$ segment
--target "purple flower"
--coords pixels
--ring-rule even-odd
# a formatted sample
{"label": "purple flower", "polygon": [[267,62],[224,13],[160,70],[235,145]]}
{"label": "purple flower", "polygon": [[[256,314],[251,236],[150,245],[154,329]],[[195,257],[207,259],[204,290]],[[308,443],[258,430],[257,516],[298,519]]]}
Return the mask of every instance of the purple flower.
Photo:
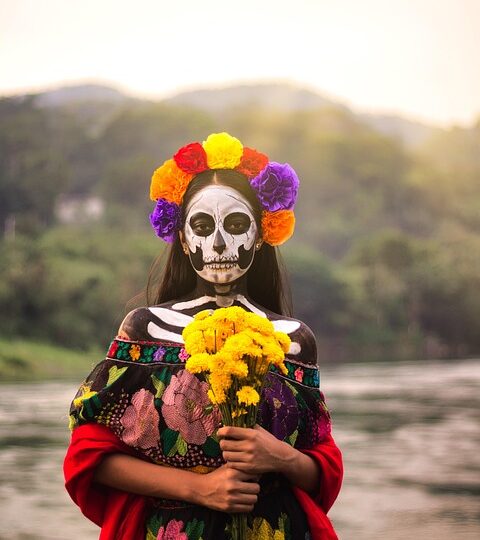
{"label": "purple flower", "polygon": [[159,346],[159,347],[154,354],[154,359],[158,361],[160,361],[163,359],[166,352],[166,348],[162,346]]}
{"label": "purple flower", "polygon": [[293,168],[288,163],[282,164],[274,162],[269,162],[267,166],[251,181],[251,185],[257,194],[263,208],[272,212],[279,210],[291,210],[295,204],[298,192],[299,180]]}
{"label": "purple flower", "polygon": [[275,375],[268,373],[262,395],[262,399],[260,403],[259,417],[261,425],[281,440],[292,434],[298,426],[299,418],[298,404],[290,388]]}
{"label": "purple flower", "polygon": [[165,241],[170,243],[173,242],[177,233],[181,227],[181,209],[177,204],[169,202],[167,200],[160,198],[157,202],[154,210],[152,214],[150,214],[150,222],[157,235]]}

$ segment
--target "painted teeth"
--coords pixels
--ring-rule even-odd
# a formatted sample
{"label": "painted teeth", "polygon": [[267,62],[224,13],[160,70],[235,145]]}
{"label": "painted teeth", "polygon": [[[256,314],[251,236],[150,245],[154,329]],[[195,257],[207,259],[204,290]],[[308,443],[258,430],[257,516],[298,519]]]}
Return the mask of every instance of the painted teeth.
{"label": "painted teeth", "polygon": [[233,268],[238,265],[235,263],[207,263],[204,265],[211,269],[219,270],[223,269],[227,270]]}

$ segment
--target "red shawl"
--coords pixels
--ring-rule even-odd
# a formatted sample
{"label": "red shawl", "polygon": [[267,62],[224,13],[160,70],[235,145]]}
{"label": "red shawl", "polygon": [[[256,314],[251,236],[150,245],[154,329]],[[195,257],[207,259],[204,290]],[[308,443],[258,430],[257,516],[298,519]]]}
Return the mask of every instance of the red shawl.
{"label": "red shawl", "polygon": [[[118,439],[106,426],[90,423],[75,428],[64,462],[64,472],[67,491],[86,517],[101,527],[100,540],[145,540],[146,499],[142,496],[121,491],[93,482],[94,470],[106,455],[112,453],[125,453],[142,458],[138,453]],[[316,460],[321,470],[321,486],[318,494],[313,497],[298,488],[294,488],[294,493],[306,514],[311,532],[312,540],[338,540],[332,525],[326,515],[338,495],[342,479],[343,471],[341,453],[329,435],[326,440],[313,448],[304,452]]]}

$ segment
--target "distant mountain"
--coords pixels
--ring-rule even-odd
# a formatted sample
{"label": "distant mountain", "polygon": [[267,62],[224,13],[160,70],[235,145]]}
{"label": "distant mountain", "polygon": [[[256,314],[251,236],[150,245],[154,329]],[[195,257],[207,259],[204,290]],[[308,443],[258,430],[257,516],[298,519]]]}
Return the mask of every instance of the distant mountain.
{"label": "distant mountain", "polygon": [[436,133],[443,131],[439,128],[426,125],[420,122],[409,120],[398,116],[377,114],[361,113],[357,113],[357,117],[362,121],[377,131],[386,135],[402,140],[408,146],[413,147],[421,145]]}
{"label": "distant mountain", "polygon": [[79,85],[61,87],[57,89],[46,91],[38,95],[36,99],[37,105],[41,107],[54,107],[68,105],[80,102],[98,102],[119,103],[129,100],[130,98],[115,88],[103,85],[89,84]]}
{"label": "distant mountain", "polygon": [[409,147],[419,146],[440,129],[397,116],[377,114],[370,114],[353,111],[340,102],[327,98],[316,92],[294,85],[285,83],[265,84],[238,85],[219,89],[201,89],[181,93],[162,101],[167,104],[178,105],[186,105],[201,109],[214,114],[236,107],[252,106],[286,111],[309,110],[333,107],[348,111],[361,121],[380,133],[400,140]]}
{"label": "distant mountain", "polygon": [[335,107],[346,108],[340,103],[326,98],[317,93],[301,87],[283,83],[261,83],[249,85],[245,84],[217,89],[205,89],[183,92],[165,100],[164,103],[178,105],[188,105],[212,112],[218,112],[232,107],[255,106],[261,108],[271,108],[286,111],[290,111],[321,108],[326,107]]}
{"label": "distant mountain", "polygon": [[[227,109],[247,107],[254,107],[292,112],[328,108],[337,108],[347,111],[378,132],[402,141],[407,147],[415,147],[421,145],[433,135],[443,130],[398,116],[364,113],[350,109],[342,103],[300,86],[286,83],[259,83],[257,84],[243,84],[222,88],[202,89],[182,92],[161,101],[165,105],[190,106],[214,114],[220,114]],[[77,106],[81,105],[84,112],[86,105],[104,104],[115,110],[117,106],[129,101],[139,101],[110,86],[91,84],[68,86],[40,93],[36,97],[37,106],[49,108]],[[98,113],[98,107],[94,107],[94,114]]]}

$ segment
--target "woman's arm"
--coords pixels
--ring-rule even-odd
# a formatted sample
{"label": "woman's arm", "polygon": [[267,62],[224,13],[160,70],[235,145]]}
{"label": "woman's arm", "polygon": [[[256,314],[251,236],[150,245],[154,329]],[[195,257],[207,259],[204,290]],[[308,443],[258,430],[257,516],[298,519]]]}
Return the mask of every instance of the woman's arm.
{"label": "woman's arm", "polygon": [[252,474],[261,474],[267,472],[280,472],[293,484],[306,492],[313,493],[318,490],[320,482],[320,469],[314,459],[280,440],[257,424],[254,429],[233,427],[223,427],[218,430],[218,435],[221,439],[220,444],[224,458],[231,467]]}
{"label": "woman's arm", "polygon": [[226,512],[250,512],[257,500],[259,485],[255,481],[255,476],[227,466],[223,466],[208,474],[200,474],[172,467],[158,465],[124,454],[117,453],[106,456],[95,470],[94,481],[121,490],[147,496],[180,500],[209,507],[209,508]]}

